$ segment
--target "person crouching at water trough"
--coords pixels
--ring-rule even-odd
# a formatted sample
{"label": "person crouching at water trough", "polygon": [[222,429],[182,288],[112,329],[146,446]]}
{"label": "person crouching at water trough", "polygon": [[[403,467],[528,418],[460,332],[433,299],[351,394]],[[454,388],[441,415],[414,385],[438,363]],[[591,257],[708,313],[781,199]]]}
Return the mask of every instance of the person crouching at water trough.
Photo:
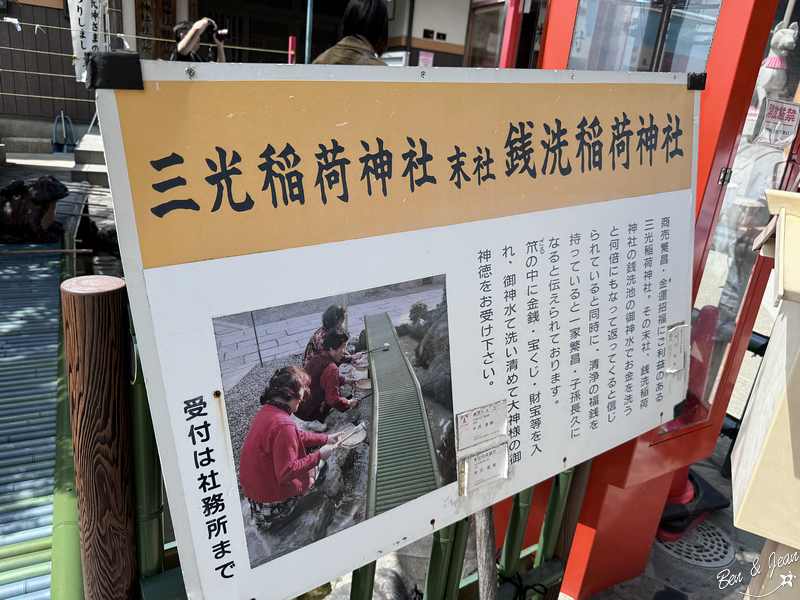
{"label": "person crouching at water trough", "polygon": [[338,365],[345,351],[345,347],[349,336],[342,328],[334,328],[326,333],[323,343],[323,351],[308,362],[305,369],[311,379],[310,388],[311,397],[309,401],[302,404],[295,415],[299,418],[308,422],[307,427],[313,431],[321,432],[326,430],[325,420],[332,409],[343,412],[358,405],[358,400],[340,397],[340,385],[347,384],[355,385],[356,380],[342,377],[339,373]]}
{"label": "person crouching at water trough", "polygon": [[[325,462],[333,452],[332,444],[338,440],[338,435],[331,436],[303,431],[297,427],[291,417],[309,396],[310,377],[298,367],[288,366],[276,371],[260,398],[262,407],[253,420],[242,447],[239,472],[242,489],[249,502],[252,516],[258,528],[263,531],[270,529],[277,519],[287,517],[294,509],[302,496],[316,484],[321,484],[325,473]],[[320,446],[319,450],[307,455],[306,448]]]}
{"label": "person crouching at water trough", "polygon": [[[324,349],[323,345],[325,334],[329,331],[336,328],[342,328],[345,320],[345,310],[342,306],[336,305],[330,305],[324,312],[322,316],[322,326],[313,334],[306,347],[303,360],[301,365],[304,370],[309,362],[313,357],[322,353]],[[362,355],[362,353],[351,355],[345,351],[340,359],[339,363],[350,363],[354,360],[358,360]]]}

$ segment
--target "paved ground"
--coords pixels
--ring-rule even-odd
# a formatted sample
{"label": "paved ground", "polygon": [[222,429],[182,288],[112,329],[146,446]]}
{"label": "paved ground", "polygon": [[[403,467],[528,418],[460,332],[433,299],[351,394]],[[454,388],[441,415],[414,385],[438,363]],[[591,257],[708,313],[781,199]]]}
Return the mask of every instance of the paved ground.
{"label": "paved ground", "polygon": [[[711,535],[687,534],[684,540],[696,554],[710,556],[706,539],[719,540],[719,529],[732,541],[733,561],[725,567],[733,574],[742,573],[742,583],[720,589],[719,574],[723,567],[706,568],[689,564],[668,554],[655,544],[651,551],[644,573],[628,581],[619,584],[593,596],[590,600],[729,600],[742,599],[750,580],[750,570],[754,558],[759,556],[764,539],[734,527],[732,508],[714,512],[708,519],[713,529]],[[392,585],[394,574],[399,575],[409,593],[416,587],[423,590],[432,540],[429,536],[377,561],[377,577],[380,581],[376,588],[397,588]],[[693,468],[727,498],[731,499],[731,483],[718,474],[730,443],[727,438],[720,438],[713,455],[695,464]],[[331,600],[348,600],[352,576],[348,574],[332,582]],[[474,533],[470,532],[464,576],[475,570],[475,550]],[[559,600],[568,600],[567,596],[562,594]]]}
{"label": "paved ground", "polygon": [[[214,326],[224,391],[228,391],[246,375],[252,368],[272,359],[302,353],[312,335],[321,325],[322,311],[262,324],[258,311],[254,312],[249,324],[246,319],[236,319],[245,323],[235,323],[228,319],[214,319]],[[375,301],[348,306],[348,327],[351,337],[358,337],[363,327],[363,315],[388,312],[394,322],[402,321],[414,302],[423,301],[432,309],[442,300],[442,287],[419,292],[407,293]]]}

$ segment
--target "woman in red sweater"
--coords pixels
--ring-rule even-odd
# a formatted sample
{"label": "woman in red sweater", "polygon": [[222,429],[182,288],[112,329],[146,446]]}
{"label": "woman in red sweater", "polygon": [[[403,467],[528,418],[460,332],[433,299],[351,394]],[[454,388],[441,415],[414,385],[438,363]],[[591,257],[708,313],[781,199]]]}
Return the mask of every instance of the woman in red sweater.
{"label": "woman in red sweater", "polygon": [[[276,371],[259,400],[263,406],[255,416],[242,447],[239,470],[240,480],[245,496],[249,499],[251,514],[260,530],[269,530],[277,519],[288,516],[296,506],[301,496],[310,490],[313,485],[320,482],[320,467],[333,451],[332,445],[339,437],[307,432],[298,429],[290,416],[309,395],[310,377],[298,367],[288,366]],[[319,450],[306,455],[306,447],[320,447]]]}

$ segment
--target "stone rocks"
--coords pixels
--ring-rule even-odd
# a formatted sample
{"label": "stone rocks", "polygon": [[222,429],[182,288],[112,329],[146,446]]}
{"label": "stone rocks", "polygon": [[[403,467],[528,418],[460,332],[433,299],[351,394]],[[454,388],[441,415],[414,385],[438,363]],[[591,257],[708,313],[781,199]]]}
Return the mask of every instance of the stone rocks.
{"label": "stone rocks", "polygon": [[411,326],[409,334],[412,338],[416,340],[421,341],[427,333],[433,323],[430,321],[420,318],[416,319]]}
{"label": "stone rocks", "polygon": [[90,232],[89,237],[92,248],[96,251],[102,251],[119,258],[120,254],[115,221],[109,219],[105,219],[99,222],[90,221]]}
{"label": "stone rocks", "polygon": [[376,571],[372,596],[373,600],[410,600],[410,596],[406,587],[399,573],[392,569],[381,568]]}
{"label": "stone rocks", "polygon": [[457,477],[456,467],[457,461],[456,461],[455,438],[453,422],[451,419],[445,425],[436,448],[437,454],[444,468],[443,479],[448,482],[455,481]]}
{"label": "stone rocks", "polygon": [[[325,493],[311,493],[302,499],[287,520],[286,526],[280,528],[280,524],[276,524],[271,534],[273,548],[291,551],[305,546],[325,537],[327,527],[332,520],[335,509],[335,503]],[[286,553],[279,550],[269,558],[273,559]],[[327,484],[327,479],[323,486]]]}
{"label": "stone rocks", "polygon": [[358,343],[355,346],[355,352],[363,352],[367,350],[366,337],[366,329],[362,329],[358,339]]}
{"label": "stone rocks", "polygon": [[56,202],[69,194],[69,190],[52,176],[45,176],[26,184],[21,180],[15,180],[0,191],[0,243],[47,242],[55,242],[63,230],[61,224],[55,221]]}
{"label": "stone rocks", "polygon": [[[346,452],[345,461],[342,470],[344,474],[345,486],[345,491],[342,499],[350,501],[360,500],[362,495],[365,501],[368,479],[368,473],[369,453],[370,447],[368,443],[362,443],[362,444],[348,451],[343,449],[341,452]],[[365,514],[365,504],[357,507],[357,513],[363,518]]]}
{"label": "stone rocks", "polygon": [[415,352],[416,357],[420,366],[427,368],[438,355],[445,353],[449,354],[449,334],[448,323],[446,313],[432,324],[422,339]]}
{"label": "stone rocks", "polygon": [[450,365],[449,353],[442,353],[435,357],[428,367],[424,380],[421,384],[421,390],[424,396],[434,402],[442,406],[452,410],[451,366]]}
{"label": "stone rocks", "polygon": [[325,478],[318,490],[336,503],[345,490],[345,481],[343,474],[342,463],[344,463],[346,458],[346,451],[337,449],[331,457],[327,460],[328,470]]}

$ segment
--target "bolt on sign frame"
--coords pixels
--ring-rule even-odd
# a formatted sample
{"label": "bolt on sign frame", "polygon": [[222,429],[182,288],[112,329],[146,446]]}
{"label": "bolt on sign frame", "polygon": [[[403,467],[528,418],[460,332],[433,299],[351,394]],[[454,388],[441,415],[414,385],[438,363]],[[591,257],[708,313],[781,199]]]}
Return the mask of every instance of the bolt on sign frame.
{"label": "bolt on sign frame", "polygon": [[[98,90],[98,100],[132,313],[189,597],[265,597],[264,581],[270,581],[269,598],[293,597],[378,558],[383,552],[427,535],[658,426],[685,395],[689,360],[690,283],[699,93],[687,89],[686,75],[449,69],[370,69],[329,66],[195,65],[190,78],[180,64],[143,61],[144,90]],[[250,311],[303,305],[307,301],[443,275],[447,286],[447,324],[457,477],[423,495],[282,555],[256,561],[253,546],[270,542],[253,526],[251,509],[240,491],[231,390],[223,386],[214,319],[244,313],[251,332]],[[627,115],[653,122],[630,135],[629,154],[611,141],[613,126]],[[600,400],[596,389],[614,387],[624,373],[636,374],[636,397]],[[629,315],[637,336],[625,348],[602,341],[621,335],[615,315]],[[299,355],[307,334],[286,324],[269,330],[283,342],[296,342]],[[646,131],[671,127],[667,145],[655,147]],[[362,270],[345,269],[337,257],[365,257]],[[329,557],[308,573],[311,555]],[[307,315],[316,329],[320,314]],[[658,301],[653,286],[670,300]]]}

